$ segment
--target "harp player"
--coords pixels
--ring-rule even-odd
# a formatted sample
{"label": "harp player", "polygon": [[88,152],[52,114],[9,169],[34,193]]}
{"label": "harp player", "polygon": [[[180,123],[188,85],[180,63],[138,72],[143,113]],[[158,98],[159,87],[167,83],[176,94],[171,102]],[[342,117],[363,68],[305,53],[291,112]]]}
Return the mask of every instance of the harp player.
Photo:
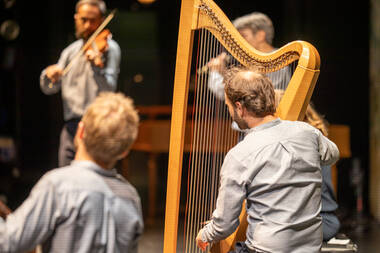
{"label": "harp player", "polygon": [[[259,51],[265,53],[270,53],[276,49],[272,44],[274,37],[274,28],[271,19],[263,13],[258,12],[254,12],[238,18],[233,21],[233,24],[247,42],[253,47]],[[230,58],[225,52],[210,60],[207,66],[210,71],[210,75],[208,81],[208,86],[218,99],[223,100],[224,98],[223,78],[222,74],[226,67],[226,65]],[[272,82],[275,88],[285,90],[291,78],[290,68],[287,66],[277,71],[266,74]]]}
{"label": "harp player", "polygon": [[[96,47],[92,47],[79,57],[75,58],[82,47],[101,24],[106,13],[106,4],[101,0],[81,0],[76,3],[76,12],[74,16],[77,40],[63,50],[57,64],[51,65],[43,70],[40,77],[40,87],[43,93],[47,95],[55,94],[61,91],[63,106],[64,125],[61,131],[58,158],[59,166],[69,165],[75,154],[75,150],[73,142],[74,137],[77,126],[86,108],[95,98],[102,91],[115,91],[117,87],[117,82],[121,53],[120,48],[116,41],[112,40],[110,37],[106,38],[107,45],[101,53]],[[63,77],[63,71],[70,63],[72,66]]]}
{"label": "harp player", "polygon": [[246,135],[243,140],[230,150],[226,156],[221,169],[220,185],[216,208],[209,223],[199,231],[196,241],[197,246],[203,250],[211,243],[225,238],[235,231],[239,223],[239,217],[244,199],[246,202],[248,226],[245,242],[239,242],[235,248],[236,252],[269,252],[284,253],[319,252],[322,244],[322,224],[320,215],[321,195],[321,165],[332,165],[339,157],[339,152],[335,144],[329,140],[317,129],[304,122],[285,121],[275,117],[275,95],[273,86],[269,79],[263,75],[250,70],[240,69],[232,69],[225,75],[225,102],[233,119],[238,125],[240,129],[247,130]]}

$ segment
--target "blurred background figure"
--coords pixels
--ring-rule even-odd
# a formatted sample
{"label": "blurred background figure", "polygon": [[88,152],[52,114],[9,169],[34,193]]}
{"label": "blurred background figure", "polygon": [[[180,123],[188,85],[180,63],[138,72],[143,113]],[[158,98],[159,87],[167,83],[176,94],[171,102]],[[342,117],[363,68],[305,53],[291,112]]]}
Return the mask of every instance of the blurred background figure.
{"label": "blurred background figure", "polygon": [[[99,48],[99,44],[93,43],[82,55],[77,55],[90,37],[97,29],[101,25],[106,13],[106,8],[105,3],[101,0],[80,0],[76,5],[76,12],[74,16],[77,40],[64,49],[57,64],[51,65],[42,71],[40,79],[40,85],[41,89],[45,94],[50,95],[61,91],[63,103],[64,125],[61,131],[58,160],[59,166],[64,166],[69,164],[75,155],[75,150],[73,141],[77,126],[86,108],[95,98],[102,91],[115,91],[117,86],[117,81],[119,72],[120,56],[121,54],[119,46],[110,36],[105,36],[102,43],[106,43],[102,49]],[[67,74],[64,70],[70,64]]]}

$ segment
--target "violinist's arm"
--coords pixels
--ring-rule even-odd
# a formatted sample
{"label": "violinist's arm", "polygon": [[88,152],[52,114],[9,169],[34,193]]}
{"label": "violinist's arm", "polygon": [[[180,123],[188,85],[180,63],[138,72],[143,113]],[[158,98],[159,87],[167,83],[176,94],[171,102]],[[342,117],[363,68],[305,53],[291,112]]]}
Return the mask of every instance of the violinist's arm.
{"label": "violinist's arm", "polygon": [[55,64],[53,65],[51,65],[46,68],[46,75],[50,80],[53,83],[55,83],[60,80],[62,76],[63,70],[59,65]]}
{"label": "violinist's arm", "polygon": [[109,48],[108,49],[104,54],[105,60],[105,64],[103,68],[98,68],[100,67],[93,66],[95,74],[98,75],[95,77],[101,79],[103,84],[107,86],[106,89],[110,91],[115,91],[117,87],[117,82],[118,76],[120,69],[120,65],[121,51],[119,46],[115,41],[111,40],[110,40],[108,44]]}
{"label": "violinist's arm", "polygon": [[224,79],[221,73],[226,69],[226,62],[228,55],[224,52],[222,52],[222,53],[208,62],[207,66],[209,70],[208,86],[211,92],[215,95],[218,100],[224,101],[224,88],[223,79]]}
{"label": "violinist's arm", "polygon": [[64,68],[68,61],[68,58],[70,53],[73,49],[71,47],[67,47],[69,48],[64,49],[61,54],[58,63],[56,64],[51,65],[47,67],[41,72],[40,79],[40,87],[43,93],[47,95],[55,94],[56,93],[60,91],[61,87],[61,82],[62,72]]}

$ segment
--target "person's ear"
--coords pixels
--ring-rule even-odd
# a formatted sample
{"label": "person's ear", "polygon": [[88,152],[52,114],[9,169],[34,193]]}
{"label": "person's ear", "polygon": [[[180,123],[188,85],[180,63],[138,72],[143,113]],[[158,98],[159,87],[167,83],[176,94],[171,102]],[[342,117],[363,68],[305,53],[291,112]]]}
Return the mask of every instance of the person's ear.
{"label": "person's ear", "polygon": [[243,112],[243,104],[242,106],[241,102],[237,101],[236,103],[235,101],[235,107],[237,112],[240,117],[242,116]]}
{"label": "person's ear", "polygon": [[124,158],[128,155],[129,151],[129,149],[123,152],[123,153],[118,156],[118,160],[120,160]]}
{"label": "person's ear", "polygon": [[78,124],[78,126],[76,134],[79,139],[83,139],[84,133],[84,128],[85,130],[84,124],[81,120]]}

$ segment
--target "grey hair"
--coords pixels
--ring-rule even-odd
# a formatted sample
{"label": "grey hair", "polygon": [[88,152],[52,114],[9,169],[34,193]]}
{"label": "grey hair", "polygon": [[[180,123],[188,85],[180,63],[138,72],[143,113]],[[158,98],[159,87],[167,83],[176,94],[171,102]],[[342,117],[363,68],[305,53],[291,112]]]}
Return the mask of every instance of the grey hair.
{"label": "grey hair", "polygon": [[274,28],[271,19],[266,15],[262,13],[258,12],[253,12],[253,13],[245,15],[236,19],[233,21],[233,25],[239,30],[239,29],[250,28],[254,35],[257,31],[262,30],[265,32],[266,36],[266,42],[270,44],[272,44],[272,43],[274,36]]}
{"label": "grey hair", "polygon": [[103,17],[104,16],[105,16],[107,10],[105,2],[101,0],[79,0],[77,3],[75,8],[77,13],[80,6],[84,4],[87,4],[95,6],[99,9]]}

